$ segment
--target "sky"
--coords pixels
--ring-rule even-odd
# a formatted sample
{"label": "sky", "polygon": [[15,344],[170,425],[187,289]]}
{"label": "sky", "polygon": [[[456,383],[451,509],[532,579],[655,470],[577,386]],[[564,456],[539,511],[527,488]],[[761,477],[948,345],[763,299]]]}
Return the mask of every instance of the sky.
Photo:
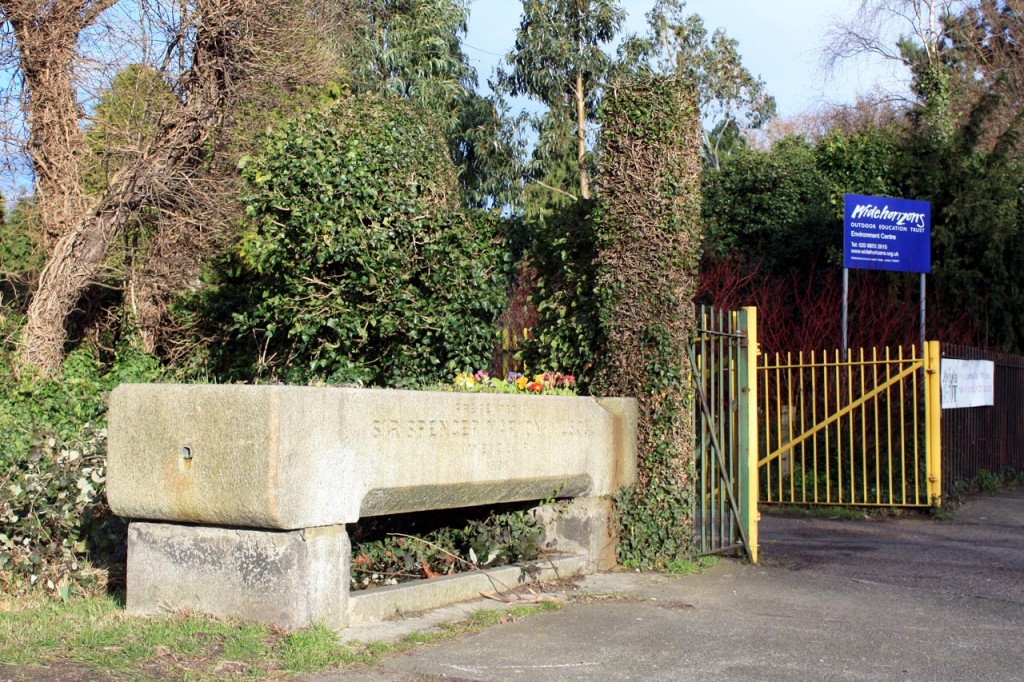
{"label": "sky", "polygon": [[[882,61],[852,64],[833,77],[827,77],[821,67],[821,51],[826,39],[827,30],[834,17],[850,17],[860,3],[856,0],[690,0],[687,4],[688,11],[701,15],[709,33],[720,27],[739,43],[739,51],[748,70],[764,79],[769,93],[776,97],[779,117],[787,118],[825,105],[853,103],[858,93],[869,93],[878,82],[890,87],[902,77]],[[521,8],[520,0],[475,0],[470,9],[469,29],[464,45],[467,56],[477,69],[482,84],[490,77],[495,66],[514,45],[515,31],[519,24]],[[642,33],[645,29],[645,16],[654,4],[654,0],[619,0],[628,15],[626,31]]]}

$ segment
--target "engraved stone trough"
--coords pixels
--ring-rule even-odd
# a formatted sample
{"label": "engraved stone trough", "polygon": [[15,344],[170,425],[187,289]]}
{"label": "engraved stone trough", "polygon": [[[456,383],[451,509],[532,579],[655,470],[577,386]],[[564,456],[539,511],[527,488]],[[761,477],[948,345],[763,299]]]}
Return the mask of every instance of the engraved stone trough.
{"label": "engraved stone trough", "polygon": [[107,496],[114,513],[129,518],[127,610],[138,615],[184,609],[267,622],[293,629],[320,622],[334,629],[473,597],[494,587],[484,575],[472,573],[349,594],[350,545],[345,526],[364,517],[559,497],[573,499],[564,511],[546,514],[548,540],[566,554],[552,565],[566,573],[597,570],[615,564],[609,495],[633,480],[636,468],[636,404],[633,400],[551,396],[521,396],[318,387],[142,384],[120,386],[112,393],[109,417]]}

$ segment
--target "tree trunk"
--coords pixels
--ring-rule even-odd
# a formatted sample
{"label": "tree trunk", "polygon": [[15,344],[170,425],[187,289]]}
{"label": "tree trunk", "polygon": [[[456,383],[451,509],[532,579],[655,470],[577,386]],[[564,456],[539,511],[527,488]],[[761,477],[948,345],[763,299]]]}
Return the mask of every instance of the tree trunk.
{"label": "tree trunk", "polygon": [[57,242],[47,264],[40,275],[38,288],[29,305],[20,358],[22,363],[33,368],[43,376],[51,376],[57,372],[64,357],[65,321],[77,304],[82,291],[92,280],[104,263],[109,246],[124,218],[114,213],[109,215],[89,216],[75,229],[61,237]]}
{"label": "tree trunk", "polygon": [[2,7],[9,20],[17,41],[19,65],[28,97],[25,105],[26,123],[30,132],[28,149],[33,161],[35,189],[46,252],[52,254],[60,238],[72,230],[88,204],[81,182],[80,159],[84,142],[78,123],[80,116],[72,76],[78,38],[83,27],[81,13],[84,7],[78,2],[58,3],[53,7],[17,0],[3,3]]}
{"label": "tree trunk", "polygon": [[590,198],[589,178],[586,167],[586,114],[584,85],[582,72],[578,71],[576,75],[575,95],[576,101],[577,125],[577,140],[578,146],[577,155],[580,191],[580,197],[585,200]]}
{"label": "tree trunk", "polygon": [[[178,75],[182,106],[162,116],[162,129],[110,178],[102,198],[90,197],[83,191],[81,166],[86,150],[81,129],[75,70],[81,57],[78,42],[83,31],[118,0],[0,0],[0,22],[10,24],[21,69],[36,193],[49,256],[28,309],[19,357],[21,365],[47,376],[57,373],[64,356],[66,319],[79,302],[82,290],[94,281],[106,261],[110,245],[142,209],[159,214],[158,220],[181,220],[207,234],[215,229],[206,222],[231,197],[209,191],[211,187],[229,189],[237,171],[232,164],[221,180],[211,184],[208,177],[225,139],[211,139],[212,133],[230,124],[232,103],[268,101],[275,88],[296,88],[306,83],[321,82],[335,69],[328,56],[317,49],[315,30],[305,14],[290,15],[296,8],[290,0],[197,0],[176,47],[189,52],[189,69]],[[146,324],[149,344],[156,343],[151,324]],[[157,287],[144,292],[148,300],[160,295]]]}

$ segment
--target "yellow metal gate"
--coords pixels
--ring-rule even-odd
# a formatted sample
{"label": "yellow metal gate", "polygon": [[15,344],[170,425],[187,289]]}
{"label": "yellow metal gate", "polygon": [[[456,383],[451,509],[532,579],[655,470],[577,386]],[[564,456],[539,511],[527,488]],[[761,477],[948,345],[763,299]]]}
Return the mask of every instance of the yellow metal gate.
{"label": "yellow metal gate", "polygon": [[939,342],[928,342],[923,355],[917,347],[850,351],[844,360],[839,351],[759,356],[758,385],[761,395],[761,449],[758,463],[761,503],[922,507],[940,503],[941,493],[939,418],[941,413],[939,382]]}

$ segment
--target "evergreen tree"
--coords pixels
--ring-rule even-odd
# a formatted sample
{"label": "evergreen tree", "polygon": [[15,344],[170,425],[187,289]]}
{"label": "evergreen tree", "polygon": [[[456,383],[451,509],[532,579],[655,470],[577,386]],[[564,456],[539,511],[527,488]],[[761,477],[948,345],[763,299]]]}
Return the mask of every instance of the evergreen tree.
{"label": "evergreen tree", "polygon": [[462,49],[461,41],[467,30],[468,0],[373,0],[348,9],[354,30],[339,46],[344,67],[356,92],[376,92],[416,101],[434,114],[447,139],[467,204],[474,207],[503,206],[517,199],[521,172],[517,141],[504,104],[497,96],[483,97],[477,90],[477,74]]}
{"label": "evergreen tree", "polygon": [[510,69],[499,74],[498,87],[514,96],[527,96],[546,106],[548,110],[533,121],[537,136],[537,143],[529,169],[531,178],[543,189],[544,200],[531,201],[534,211],[538,205],[563,205],[591,197],[590,179],[594,162],[588,152],[588,128],[596,119],[601,88],[616,65],[604,48],[617,37],[624,20],[624,12],[616,0],[524,0],[522,20],[517,32],[515,47],[506,58]]}
{"label": "evergreen tree", "polygon": [[744,145],[743,134],[760,127],[775,115],[775,99],[768,94],[763,80],[751,74],[741,61],[736,40],[728,37],[722,29],[709,34],[700,15],[687,14],[683,0],[659,0],[648,15],[648,33],[644,36],[630,36],[619,51],[623,68],[654,72],[677,77],[681,80],[695,84],[702,118],[702,155],[705,167],[719,169],[722,158]]}

